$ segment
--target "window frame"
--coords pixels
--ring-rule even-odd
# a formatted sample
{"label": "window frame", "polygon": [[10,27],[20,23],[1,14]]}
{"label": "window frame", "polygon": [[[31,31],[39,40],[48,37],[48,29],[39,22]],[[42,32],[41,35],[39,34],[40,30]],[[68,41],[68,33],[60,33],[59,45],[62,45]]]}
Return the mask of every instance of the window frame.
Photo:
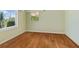
{"label": "window frame", "polygon": [[8,27],[0,28],[0,31],[6,31],[14,29],[18,27],[18,10],[15,10],[16,13],[15,18],[15,25],[13,26]]}

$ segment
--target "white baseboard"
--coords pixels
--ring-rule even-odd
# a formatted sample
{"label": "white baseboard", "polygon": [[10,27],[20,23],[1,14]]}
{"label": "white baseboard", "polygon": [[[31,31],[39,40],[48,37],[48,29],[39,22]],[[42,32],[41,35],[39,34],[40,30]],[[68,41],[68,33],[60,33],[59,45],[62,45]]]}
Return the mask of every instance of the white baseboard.
{"label": "white baseboard", "polygon": [[30,30],[26,30],[26,32],[40,32],[47,33],[51,33],[62,34],[66,34],[63,32],[55,32],[43,31],[38,31]]}
{"label": "white baseboard", "polygon": [[79,42],[75,41],[77,40],[72,40],[75,38],[73,38],[68,34],[64,34],[67,36],[74,42],[79,46]]}

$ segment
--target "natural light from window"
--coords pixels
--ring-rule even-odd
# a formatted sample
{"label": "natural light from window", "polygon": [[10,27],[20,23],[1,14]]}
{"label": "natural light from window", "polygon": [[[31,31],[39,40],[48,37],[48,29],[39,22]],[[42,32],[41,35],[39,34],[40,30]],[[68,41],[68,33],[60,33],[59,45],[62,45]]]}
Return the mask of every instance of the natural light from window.
{"label": "natural light from window", "polygon": [[11,28],[15,26],[16,26],[16,10],[0,10],[0,31],[2,29],[6,29]]}

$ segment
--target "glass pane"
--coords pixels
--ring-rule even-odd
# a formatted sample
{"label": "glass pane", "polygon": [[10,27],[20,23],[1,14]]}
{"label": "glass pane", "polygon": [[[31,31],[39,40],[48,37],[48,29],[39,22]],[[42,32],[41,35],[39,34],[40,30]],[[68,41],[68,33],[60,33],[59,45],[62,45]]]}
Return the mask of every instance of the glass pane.
{"label": "glass pane", "polygon": [[0,10],[0,28],[8,27],[13,26],[15,25],[15,21],[16,11],[14,10]]}

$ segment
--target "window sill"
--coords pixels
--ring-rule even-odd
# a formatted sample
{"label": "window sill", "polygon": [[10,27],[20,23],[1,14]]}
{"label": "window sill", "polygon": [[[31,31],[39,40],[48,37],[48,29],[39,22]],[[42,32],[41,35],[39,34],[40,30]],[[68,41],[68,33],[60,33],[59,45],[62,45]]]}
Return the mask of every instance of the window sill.
{"label": "window sill", "polygon": [[0,32],[5,31],[12,30],[18,27],[16,26],[12,26],[10,27],[2,28],[1,27]]}

